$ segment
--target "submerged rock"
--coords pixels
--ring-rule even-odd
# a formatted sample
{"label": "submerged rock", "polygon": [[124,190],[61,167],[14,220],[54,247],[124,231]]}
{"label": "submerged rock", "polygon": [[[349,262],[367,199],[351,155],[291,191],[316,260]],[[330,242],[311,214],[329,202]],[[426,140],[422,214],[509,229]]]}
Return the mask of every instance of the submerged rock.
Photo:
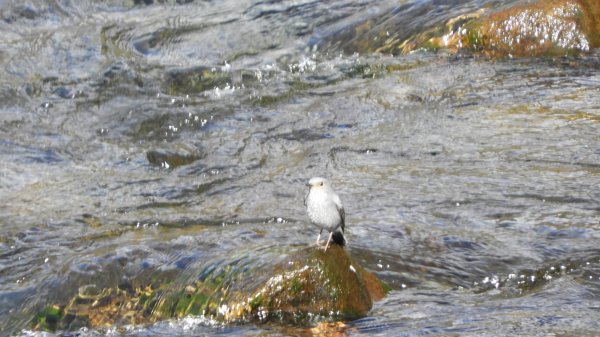
{"label": "submerged rock", "polygon": [[101,290],[91,284],[80,287],[77,295],[73,297],[69,303],[65,305],[54,304],[47,307],[36,315],[33,320],[33,329],[38,330],[52,331],[61,330],[73,330],[85,327],[109,327],[115,325],[132,325],[151,321],[148,316],[149,305],[153,292],[151,288],[139,289],[106,288]]}
{"label": "submerged rock", "polygon": [[216,87],[221,87],[232,82],[231,74],[229,72],[214,68],[214,69],[206,67],[195,67],[197,68],[185,69],[179,69],[167,72],[163,88],[167,94],[174,95],[196,93],[200,93],[205,91],[214,89]]}
{"label": "submerged rock", "polygon": [[181,152],[177,152],[168,150],[150,150],[146,152],[146,157],[149,163],[154,166],[160,166],[166,168],[173,168],[189,164],[203,158],[204,154],[199,152],[198,150],[194,150],[182,149]]}
{"label": "submerged rock", "polygon": [[[333,245],[327,252],[311,247],[291,252],[286,260],[270,267],[270,272],[266,273],[262,270],[239,272],[232,267],[192,284],[175,286],[176,282],[135,287],[130,284],[122,284],[114,289],[99,289],[92,285],[80,287],[78,294],[66,305],[53,304],[39,313],[33,320],[34,328],[40,330],[70,330],[82,327],[106,327],[152,323],[156,321],[193,315],[200,315],[225,323],[261,322],[272,321],[285,324],[306,325],[324,321],[351,320],[365,316],[371,308],[374,301],[381,299],[387,291],[386,287],[378,278],[351,259],[347,251],[341,246]],[[253,286],[236,287],[236,280],[249,277],[257,280]]]}

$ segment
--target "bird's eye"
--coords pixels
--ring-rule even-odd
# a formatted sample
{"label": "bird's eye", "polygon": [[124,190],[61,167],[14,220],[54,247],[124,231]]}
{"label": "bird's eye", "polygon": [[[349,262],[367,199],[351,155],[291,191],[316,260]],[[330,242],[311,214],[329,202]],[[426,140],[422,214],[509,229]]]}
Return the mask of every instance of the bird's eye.
{"label": "bird's eye", "polygon": [[318,185],[323,186],[323,182],[319,182],[321,183]]}

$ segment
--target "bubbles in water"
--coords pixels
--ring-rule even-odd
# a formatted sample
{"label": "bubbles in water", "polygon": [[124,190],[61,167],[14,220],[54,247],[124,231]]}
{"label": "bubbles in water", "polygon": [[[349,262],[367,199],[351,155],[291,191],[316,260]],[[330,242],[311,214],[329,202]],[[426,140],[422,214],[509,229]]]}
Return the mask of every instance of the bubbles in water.
{"label": "bubbles in water", "polygon": [[305,56],[303,56],[301,60],[297,63],[288,65],[288,68],[291,73],[304,73],[308,71],[315,71],[316,69],[316,62],[312,59]]}
{"label": "bubbles in water", "polygon": [[263,74],[261,70],[255,70],[254,74],[258,81],[261,82],[262,82],[263,78]]}
{"label": "bubbles in water", "polygon": [[224,66],[221,67],[221,71],[226,72],[232,71],[231,70],[231,66],[226,60]]}
{"label": "bubbles in water", "polygon": [[138,229],[155,228],[159,226],[159,222],[151,223],[143,223],[137,222],[135,228]]}
{"label": "bubbles in water", "polygon": [[229,84],[231,83],[226,83],[226,84],[222,89],[218,87],[214,87],[214,89],[205,93],[205,96],[210,98],[217,99],[234,94],[235,91],[240,89],[244,89],[245,87],[243,84],[237,87],[234,85]]}
{"label": "bubbles in water", "polygon": [[494,288],[498,289],[499,285],[499,280],[498,276],[494,275],[493,274],[492,278],[488,277],[485,277],[482,281],[483,284],[487,284],[488,283],[494,287]]}
{"label": "bubbles in water", "polygon": [[288,220],[282,217],[272,217],[274,218],[269,218],[264,221],[264,223],[287,223],[288,221]]}

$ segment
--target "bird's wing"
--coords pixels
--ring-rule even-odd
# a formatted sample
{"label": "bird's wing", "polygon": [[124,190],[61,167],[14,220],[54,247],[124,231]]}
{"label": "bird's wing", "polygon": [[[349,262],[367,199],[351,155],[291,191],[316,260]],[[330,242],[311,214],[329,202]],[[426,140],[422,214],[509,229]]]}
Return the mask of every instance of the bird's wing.
{"label": "bird's wing", "polygon": [[344,233],[345,227],[345,211],[343,207],[337,207],[337,209],[341,219],[341,227],[342,233]]}
{"label": "bird's wing", "polygon": [[340,216],[341,220],[341,226],[342,232],[344,232],[345,226],[345,211],[342,204],[340,199],[338,195],[337,194],[333,194],[332,198],[336,206],[336,208]]}

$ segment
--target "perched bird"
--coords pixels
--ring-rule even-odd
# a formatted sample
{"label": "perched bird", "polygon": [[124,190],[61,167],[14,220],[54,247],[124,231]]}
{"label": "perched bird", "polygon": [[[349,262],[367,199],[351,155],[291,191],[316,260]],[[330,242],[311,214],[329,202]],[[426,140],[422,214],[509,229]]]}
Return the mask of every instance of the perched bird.
{"label": "perched bird", "polygon": [[[333,238],[333,242],[344,246],[345,240],[344,234],[345,226],[345,212],[339,196],[333,190],[326,179],[318,177],[313,177],[308,181],[309,190],[304,200],[308,216],[312,223],[321,229],[317,238],[317,246],[321,245],[319,239],[324,228],[331,232],[324,248],[326,252]],[[341,227],[341,232],[336,230]]]}

